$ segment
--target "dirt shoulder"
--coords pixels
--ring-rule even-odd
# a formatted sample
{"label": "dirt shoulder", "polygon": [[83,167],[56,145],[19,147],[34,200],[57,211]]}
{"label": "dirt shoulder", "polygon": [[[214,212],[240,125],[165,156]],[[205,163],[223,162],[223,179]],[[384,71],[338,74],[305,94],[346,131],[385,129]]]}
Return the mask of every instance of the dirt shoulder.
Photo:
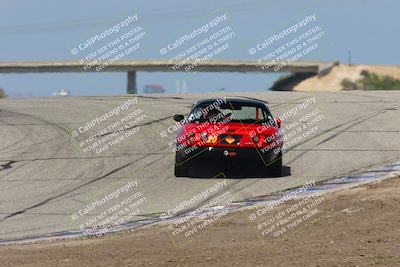
{"label": "dirt shoulder", "polygon": [[53,242],[29,245],[0,247],[0,258],[1,266],[145,266],[198,266],[333,266],[400,266],[400,177],[311,198],[307,201],[291,200],[276,207],[265,215],[257,216],[257,220],[251,221],[248,216],[262,213],[262,209],[247,210],[227,215],[219,219],[212,225],[188,238],[172,236],[169,226],[155,226],[136,230],[130,233],[121,233],[101,238],[60,242]]}

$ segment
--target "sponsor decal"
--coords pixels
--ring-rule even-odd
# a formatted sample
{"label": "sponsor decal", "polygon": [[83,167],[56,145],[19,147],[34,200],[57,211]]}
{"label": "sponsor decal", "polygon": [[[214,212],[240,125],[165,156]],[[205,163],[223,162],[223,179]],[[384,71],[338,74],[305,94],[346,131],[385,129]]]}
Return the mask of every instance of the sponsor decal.
{"label": "sponsor decal", "polygon": [[230,136],[229,136],[225,138],[225,141],[229,144],[233,144],[231,143],[235,142],[235,138],[233,138]]}

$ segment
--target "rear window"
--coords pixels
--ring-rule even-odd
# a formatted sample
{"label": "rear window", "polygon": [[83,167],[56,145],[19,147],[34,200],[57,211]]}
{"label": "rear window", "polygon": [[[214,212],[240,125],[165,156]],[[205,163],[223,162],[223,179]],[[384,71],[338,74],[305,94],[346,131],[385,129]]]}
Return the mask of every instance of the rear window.
{"label": "rear window", "polygon": [[264,108],[260,106],[255,106],[239,104],[233,102],[229,103],[228,103],[217,106],[213,105],[209,105],[205,104],[196,106],[189,115],[188,120],[191,122],[231,122],[254,123],[262,123],[270,121],[272,117],[268,109]]}

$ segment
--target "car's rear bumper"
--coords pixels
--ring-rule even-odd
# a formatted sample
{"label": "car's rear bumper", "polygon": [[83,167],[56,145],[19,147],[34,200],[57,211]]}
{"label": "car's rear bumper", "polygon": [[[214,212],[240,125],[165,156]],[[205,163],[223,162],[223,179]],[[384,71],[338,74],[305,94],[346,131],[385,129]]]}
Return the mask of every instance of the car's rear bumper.
{"label": "car's rear bumper", "polygon": [[188,147],[185,149],[181,149],[175,153],[179,153],[180,158],[185,161],[190,160],[216,160],[239,161],[248,161],[252,163],[265,162],[263,163],[271,162],[275,160],[281,155],[279,147],[273,149],[265,150],[253,148],[244,148],[222,147]]}

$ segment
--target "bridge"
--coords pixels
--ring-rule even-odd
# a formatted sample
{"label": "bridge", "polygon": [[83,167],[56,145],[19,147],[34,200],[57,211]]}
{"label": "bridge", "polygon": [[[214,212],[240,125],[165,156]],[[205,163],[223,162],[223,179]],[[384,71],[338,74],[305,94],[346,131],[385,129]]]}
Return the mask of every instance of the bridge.
{"label": "bridge", "polygon": [[147,72],[239,72],[243,73],[252,72],[256,72],[261,73],[266,72],[278,72],[307,73],[316,74],[327,68],[333,66],[337,62],[313,62],[299,61],[287,63],[288,62],[264,62],[260,63],[256,61],[238,61],[216,60],[210,60],[176,61],[172,62],[168,60],[150,60],[146,61],[131,60],[127,61],[104,62],[76,61],[30,61],[8,62],[0,62],[0,73],[4,74],[9,73],[39,73],[84,72],[127,72],[127,93],[137,93],[136,73],[140,71]]}

